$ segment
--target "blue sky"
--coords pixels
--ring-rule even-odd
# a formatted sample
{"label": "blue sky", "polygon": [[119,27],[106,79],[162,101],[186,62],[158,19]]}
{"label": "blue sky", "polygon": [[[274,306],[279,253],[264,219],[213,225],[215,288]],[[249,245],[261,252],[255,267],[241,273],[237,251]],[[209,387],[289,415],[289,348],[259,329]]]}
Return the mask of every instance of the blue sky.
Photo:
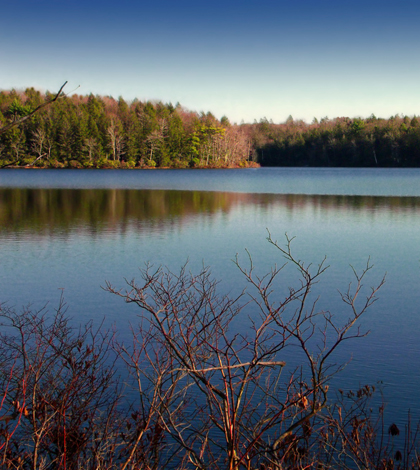
{"label": "blue sky", "polygon": [[219,118],[226,114],[232,122],[251,122],[265,117],[281,123],[289,116],[311,122],[313,117],[362,116],[374,115],[385,117],[396,114],[420,115],[420,1],[333,0],[223,0],[206,1],[170,0],[100,0],[65,2],[61,0],[1,0],[0,35],[0,89],[35,87],[42,90],[55,91],[68,79],[67,92],[80,86],[76,93],[122,96],[126,99],[157,100],[181,104],[190,110],[210,112]]}

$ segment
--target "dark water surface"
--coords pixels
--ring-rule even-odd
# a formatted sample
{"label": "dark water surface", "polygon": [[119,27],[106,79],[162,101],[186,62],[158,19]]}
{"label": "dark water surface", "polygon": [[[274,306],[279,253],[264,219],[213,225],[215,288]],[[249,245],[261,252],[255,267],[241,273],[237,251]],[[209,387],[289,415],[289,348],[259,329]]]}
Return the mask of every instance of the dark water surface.
{"label": "dark water surface", "polygon": [[222,281],[220,288],[225,292],[237,292],[246,286],[232,260],[237,254],[245,264],[247,248],[261,273],[282,260],[274,248],[266,242],[267,230],[283,245],[285,232],[294,237],[293,248],[297,258],[318,264],[325,255],[330,266],[318,287],[320,305],[343,319],[348,315],[336,290],[344,290],[352,278],[351,263],[359,272],[370,258],[375,266],[365,284],[367,288],[379,282],[386,271],[388,280],[379,294],[379,300],[362,320],[362,328],[372,331],[369,336],[356,342],[348,342],[337,357],[338,362],[353,359],[336,383],[348,388],[382,380],[390,413],[401,421],[410,407],[414,418],[420,418],[417,392],[420,387],[419,297],[420,251],[420,170],[350,169],[266,169],[253,170],[151,171],[91,170],[4,170],[0,172],[0,264],[1,301],[17,306],[33,303],[37,308],[50,301],[51,310],[56,305],[63,288],[71,316],[78,322],[105,320],[108,325],[115,322],[122,331],[135,321],[136,309],[100,289],[107,280],[123,288],[124,278],[138,277],[138,269],[147,261],[176,270],[189,259],[190,270],[197,271],[204,264],[212,266],[213,275]]}

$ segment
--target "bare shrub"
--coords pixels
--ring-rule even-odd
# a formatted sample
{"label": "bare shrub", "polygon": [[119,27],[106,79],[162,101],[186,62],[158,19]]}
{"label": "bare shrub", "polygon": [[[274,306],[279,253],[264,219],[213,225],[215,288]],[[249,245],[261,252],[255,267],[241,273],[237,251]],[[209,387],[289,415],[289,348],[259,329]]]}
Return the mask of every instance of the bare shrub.
{"label": "bare shrub", "polygon": [[341,296],[345,309],[337,315],[318,309],[315,286],[327,268],[324,260],[318,265],[306,265],[292,254],[290,240],[282,247],[269,236],[269,242],[285,262],[260,277],[250,256],[246,265],[235,262],[247,283],[247,289],[236,296],[219,295],[219,286],[206,267],[197,274],[190,273],[185,265],[176,275],[167,269],[148,266],[141,272],[141,282],[129,281],[125,291],[106,286],[109,291],[140,307],[139,320],[132,328],[131,343],[118,341],[115,332],[88,324],[77,328],[72,325],[62,301],[54,313],[28,309],[18,312],[6,305],[0,305],[0,468],[16,469],[165,469],[301,469],[305,468],[382,469],[417,468],[419,427],[412,427],[410,415],[404,430],[400,430],[395,423],[385,423],[382,404],[378,409],[372,400],[374,388],[367,384],[356,391],[331,391],[330,383],[344,365],[336,362],[336,351],[345,341],[366,336],[358,327],[359,319],[375,301],[377,292],[384,280],[363,294],[363,283],[372,267],[369,262],[360,274],[353,270],[355,281]]}
{"label": "bare shrub", "polygon": [[[2,455],[2,463],[12,468],[75,468],[80,460],[86,458],[88,453],[92,459],[98,453],[104,440],[110,443],[116,420],[116,413],[119,402],[120,392],[115,373],[109,339],[109,333],[93,328],[92,323],[80,329],[71,328],[62,301],[53,316],[42,310],[34,312],[29,309],[19,312],[6,306],[1,306],[0,315],[2,330],[0,334],[1,382],[4,406],[15,409],[11,422],[2,429],[1,438],[8,448]],[[10,425],[18,427],[11,442],[9,429]]]}
{"label": "bare shrub", "polygon": [[[190,462],[194,468],[249,468],[290,468],[305,468],[314,465],[319,452],[314,450],[316,431],[325,424],[325,415],[330,379],[343,367],[334,363],[334,353],[344,341],[365,336],[357,327],[358,320],[375,301],[377,292],[384,280],[376,287],[370,289],[360,306],[356,308],[356,300],[361,296],[363,280],[372,267],[369,263],[360,275],[354,271],[355,284],[340,296],[348,309],[347,319],[341,323],[329,312],[317,310],[316,299],[310,294],[326,268],[324,260],[318,266],[306,265],[292,255],[290,238],[284,249],[269,236],[269,241],[286,262],[262,277],[257,276],[251,256],[247,268],[235,261],[251,288],[234,298],[217,295],[217,284],[206,267],[197,275],[189,273],[185,265],[178,274],[162,268],[154,269],[149,265],[141,272],[142,280],[140,284],[133,280],[128,283],[128,290],[117,290],[108,284],[109,291],[140,307],[140,327],[135,333],[138,342],[134,356],[126,355],[126,361],[139,377],[139,391],[143,378],[157,396],[158,406],[153,405],[159,424],[171,442],[182,450],[180,462]],[[279,287],[290,281],[281,278],[287,264],[295,266],[299,277],[297,283],[279,300]],[[247,333],[235,332],[233,327],[245,305],[253,308],[252,316],[240,320],[248,324]],[[298,347],[304,363],[287,368],[285,348]]]}

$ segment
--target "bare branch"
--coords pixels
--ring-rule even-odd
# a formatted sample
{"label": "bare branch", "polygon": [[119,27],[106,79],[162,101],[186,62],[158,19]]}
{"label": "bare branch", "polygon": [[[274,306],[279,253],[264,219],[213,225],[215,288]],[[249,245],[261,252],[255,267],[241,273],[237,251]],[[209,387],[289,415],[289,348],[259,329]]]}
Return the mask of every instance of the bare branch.
{"label": "bare branch", "polygon": [[21,124],[30,118],[35,114],[45,107],[56,101],[61,97],[67,94],[60,95],[62,91],[68,82],[66,81],[60,88],[56,95],[51,99],[47,101],[36,107],[33,111],[26,115],[14,121],[7,125],[0,128],[0,134],[6,132],[12,128]]}

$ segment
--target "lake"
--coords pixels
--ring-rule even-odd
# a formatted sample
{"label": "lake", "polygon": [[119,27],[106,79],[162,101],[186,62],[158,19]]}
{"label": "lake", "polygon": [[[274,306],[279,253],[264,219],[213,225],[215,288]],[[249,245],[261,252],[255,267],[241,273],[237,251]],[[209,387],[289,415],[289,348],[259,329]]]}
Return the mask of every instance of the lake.
{"label": "lake", "polygon": [[238,253],[240,262],[246,263],[248,249],[259,272],[265,272],[275,263],[282,263],[281,257],[266,240],[268,230],[282,245],[285,241],[285,233],[294,238],[292,248],[297,258],[317,264],[326,256],[329,267],[317,288],[321,306],[338,316],[347,314],[336,289],[344,290],[353,279],[350,265],[361,272],[369,258],[374,265],[365,284],[367,288],[379,283],[385,272],[388,280],[379,293],[379,299],[362,320],[362,328],[370,331],[369,337],[346,343],[337,357],[337,362],[352,360],[336,382],[340,387],[350,388],[382,381],[390,418],[402,423],[410,407],[415,420],[420,418],[417,392],[420,387],[420,375],[417,368],[420,355],[419,324],[420,224],[420,169],[355,169],[264,168],[241,170],[4,170],[0,172],[0,199],[1,301],[19,307],[31,303],[37,309],[48,303],[52,310],[63,292],[74,322],[94,321],[117,325],[122,332],[136,319],[136,309],[102,290],[106,281],[123,288],[125,278],[139,277],[138,270],[146,262],[165,265],[175,271],[188,260],[190,270],[197,271],[204,265],[210,265],[214,276],[221,280],[220,291],[235,293],[246,287],[243,278],[232,261]]}

